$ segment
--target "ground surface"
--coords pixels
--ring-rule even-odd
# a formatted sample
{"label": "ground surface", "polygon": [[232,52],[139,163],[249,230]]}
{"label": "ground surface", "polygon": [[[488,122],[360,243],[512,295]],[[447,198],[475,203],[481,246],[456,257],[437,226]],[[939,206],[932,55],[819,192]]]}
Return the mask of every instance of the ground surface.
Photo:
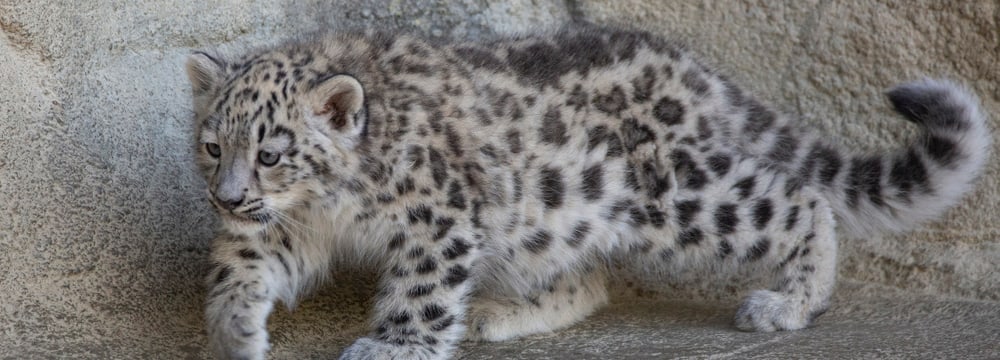
{"label": "ground surface", "polygon": [[[728,301],[669,300],[657,296],[619,296],[613,303],[582,323],[564,330],[501,343],[463,343],[457,359],[541,359],[564,360],[602,359],[760,359],[791,358],[840,359],[1000,359],[1000,304],[915,294],[849,282],[841,285],[833,307],[811,328],[799,331],[768,333],[746,333],[737,330],[730,324],[736,303]],[[209,359],[203,343],[204,335],[195,308],[164,323],[136,314],[121,314],[131,319],[126,327],[115,329],[91,329],[58,337],[47,336],[0,348],[0,359],[52,358],[103,359]],[[303,302],[294,312],[278,310],[270,323],[273,359],[330,359],[366,330],[364,323],[367,287],[334,286]]]}

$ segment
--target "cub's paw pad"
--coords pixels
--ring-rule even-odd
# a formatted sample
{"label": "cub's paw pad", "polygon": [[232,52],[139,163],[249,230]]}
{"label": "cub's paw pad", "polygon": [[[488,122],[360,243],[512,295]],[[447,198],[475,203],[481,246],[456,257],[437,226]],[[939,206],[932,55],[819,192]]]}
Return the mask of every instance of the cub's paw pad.
{"label": "cub's paw pad", "polygon": [[808,318],[803,313],[803,309],[794,300],[775,292],[763,290],[757,290],[746,297],[737,311],[735,322],[736,327],[744,331],[770,332],[784,330],[794,330],[804,328],[808,323]]}

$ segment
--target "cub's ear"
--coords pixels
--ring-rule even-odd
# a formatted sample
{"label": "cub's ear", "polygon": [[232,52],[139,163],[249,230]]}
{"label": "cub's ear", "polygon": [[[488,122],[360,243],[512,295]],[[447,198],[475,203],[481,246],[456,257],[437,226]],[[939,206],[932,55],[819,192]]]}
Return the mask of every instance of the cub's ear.
{"label": "cub's ear", "polygon": [[330,128],[338,132],[349,135],[359,135],[363,132],[365,119],[364,106],[364,91],[362,86],[356,78],[348,75],[335,75],[328,78],[319,80],[309,93],[309,104],[313,117],[325,120]]}
{"label": "cub's ear", "polygon": [[225,74],[225,63],[216,57],[211,56],[204,52],[198,51],[191,54],[188,58],[185,66],[188,77],[192,87],[192,92],[194,99],[196,111],[200,111],[209,99],[206,99],[217,87],[223,81]]}

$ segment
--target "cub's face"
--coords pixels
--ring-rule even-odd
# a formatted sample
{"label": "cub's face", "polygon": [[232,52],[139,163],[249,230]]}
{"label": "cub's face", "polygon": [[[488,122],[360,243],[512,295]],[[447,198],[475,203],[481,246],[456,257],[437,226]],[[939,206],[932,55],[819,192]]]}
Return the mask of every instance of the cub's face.
{"label": "cub's face", "polygon": [[187,62],[187,73],[192,84],[196,123],[196,161],[207,183],[207,198],[220,215],[225,227],[233,233],[248,234],[260,232],[275,224],[296,225],[295,221],[289,218],[288,211],[308,204],[311,200],[335,193],[345,177],[347,159],[364,126],[363,91],[357,80],[347,75],[322,75],[310,80],[293,80],[291,66],[270,62],[231,65],[203,53],[194,53]]}

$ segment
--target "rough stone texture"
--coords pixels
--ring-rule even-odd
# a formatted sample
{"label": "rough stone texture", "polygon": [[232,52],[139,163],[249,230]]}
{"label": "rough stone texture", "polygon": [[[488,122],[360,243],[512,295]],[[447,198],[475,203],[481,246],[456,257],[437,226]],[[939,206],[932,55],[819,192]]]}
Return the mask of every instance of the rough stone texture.
{"label": "rough stone texture", "polygon": [[[573,19],[643,27],[681,40],[753,92],[858,148],[887,149],[915,133],[890,113],[880,92],[892,84],[925,75],[950,77],[971,86],[996,124],[1000,105],[1000,1],[697,1],[471,1],[420,0],[398,1],[350,0],[331,4],[321,1],[195,2],[43,1],[0,0],[0,171],[0,358],[205,358],[201,313],[207,246],[215,221],[201,197],[201,187],[190,160],[190,99],[182,65],[189,50],[214,46],[228,51],[330,27],[387,26],[411,29],[435,36],[473,37],[557,26]],[[833,308],[814,329],[795,333],[741,334],[728,325],[737,295],[746,289],[737,280],[718,286],[693,277],[666,283],[628,276],[613,306],[586,323],[557,334],[497,345],[466,344],[463,354],[468,358],[657,358],[671,356],[748,358],[787,357],[1000,357],[1000,239],[1000,213],[994,205],[1000,198],[1000,161],[992,160],[976,192],[942,221],[911,234],[842,241],[841,288]],[[344,275],[294,312],[276,311],[272,325],[275,358],[329,357],[363,332],[370,277]],[[692,305],[689,299],[715,298],[720,306]]]}

